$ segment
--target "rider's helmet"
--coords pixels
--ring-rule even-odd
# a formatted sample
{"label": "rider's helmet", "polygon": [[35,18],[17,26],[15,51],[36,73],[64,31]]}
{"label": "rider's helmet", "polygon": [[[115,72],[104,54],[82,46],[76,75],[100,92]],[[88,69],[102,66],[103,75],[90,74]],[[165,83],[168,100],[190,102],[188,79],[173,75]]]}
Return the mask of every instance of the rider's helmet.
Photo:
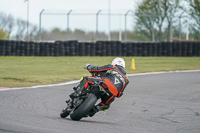
{"label": "rider's helmet", "polygon": [[125,62],[123,58],[117,57],[112,61],[112,65],[119,65],[125,68]]}

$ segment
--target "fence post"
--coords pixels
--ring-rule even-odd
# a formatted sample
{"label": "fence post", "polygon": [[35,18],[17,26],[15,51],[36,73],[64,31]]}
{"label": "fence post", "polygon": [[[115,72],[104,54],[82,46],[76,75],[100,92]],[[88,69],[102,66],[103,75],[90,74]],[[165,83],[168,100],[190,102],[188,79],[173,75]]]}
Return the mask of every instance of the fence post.
{"label": "fence post", "polygon": [[42,13],[44,12],[44,8],[40,13],[39,22],[39,41],[41,41],[41,23],[42,19],[41,21],[42,17]]}

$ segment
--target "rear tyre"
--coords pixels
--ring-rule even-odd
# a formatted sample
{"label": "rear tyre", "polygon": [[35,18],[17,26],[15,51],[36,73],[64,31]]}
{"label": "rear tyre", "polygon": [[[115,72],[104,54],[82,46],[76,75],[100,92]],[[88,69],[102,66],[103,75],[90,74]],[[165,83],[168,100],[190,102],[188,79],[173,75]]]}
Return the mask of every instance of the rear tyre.
{"label": "rear tyre", "polygon": [[97,101],[97,97],[93,94],[91,94],[93,93],[89,94],[88,98],[73,112],[70,116],[72,120],[78,121],[88,113],[94,106]]}
{"label": "rear tyre", "polygon": [[68,109],[66,108],[62,110],[60,114],[60,117],[63,118],[67,117],[70,113],[66,110]]}

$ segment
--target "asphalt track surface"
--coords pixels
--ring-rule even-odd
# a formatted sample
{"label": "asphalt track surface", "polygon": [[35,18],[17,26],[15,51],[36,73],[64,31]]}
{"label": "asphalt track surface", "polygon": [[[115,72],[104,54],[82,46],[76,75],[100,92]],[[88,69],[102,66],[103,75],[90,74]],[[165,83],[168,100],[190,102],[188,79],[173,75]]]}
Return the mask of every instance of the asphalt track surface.
{"label": "asphalt track surface", "polygon": [[100,112],[91,118],[85,118],[80,121],[73,121],[69,118],[63,119],[59,117],[60,112],[65,105],[65,100],[68,99],[68,95],[72,92],[72,87],[77,84],[66,85],[54,87],[42,87],[25,89],[0,91],[0,133],[103,133],[178,133],[200,133],[200,71],[191,72],[169,73],[144,75],[130,76],[129,78],[130,82],[123,95],[120,99],[116,99],[107,112]]}

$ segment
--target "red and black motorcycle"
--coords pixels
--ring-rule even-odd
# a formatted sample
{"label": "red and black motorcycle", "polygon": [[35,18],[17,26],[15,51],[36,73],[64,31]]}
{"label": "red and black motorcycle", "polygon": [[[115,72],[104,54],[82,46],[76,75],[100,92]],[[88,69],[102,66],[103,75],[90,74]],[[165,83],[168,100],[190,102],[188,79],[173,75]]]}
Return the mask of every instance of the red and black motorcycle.
{"label": "red and black motorcycle", "polygon": [[81,118],[86,117],[88,116],[91,110],[92,110],[96,103],[99,98],[101,98],[101,96],[105,94],[109,95],[108,91],[107,93],[108,87],[105,82],[101,81],[99,82],[97,82],[94,84],[89,85],[86,89],[82,90],[76,89],[79,87],[74,87],[74,92],[70,95],[70,99],[66,101],[67,105],[66,108],[63,109],[60,114],[60,117],[63,118],[67,117],[69,115],[72,120],[79,121]]}

